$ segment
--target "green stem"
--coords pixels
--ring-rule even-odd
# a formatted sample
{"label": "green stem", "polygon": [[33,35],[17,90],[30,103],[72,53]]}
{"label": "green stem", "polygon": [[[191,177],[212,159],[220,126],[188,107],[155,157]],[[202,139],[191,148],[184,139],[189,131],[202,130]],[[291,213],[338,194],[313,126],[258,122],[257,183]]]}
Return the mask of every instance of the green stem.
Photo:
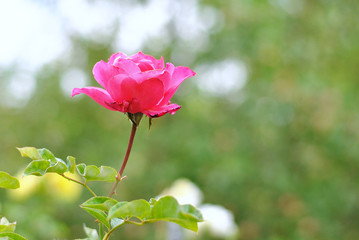
{"label": "green stem", "polygon": [[128,220],[124,220],[123,223],[122,223],[118,225],[114,228],[109,231],[105,236],[103,239],[104,240],[108,240],[110,236],[116,229],[120,227],[126,223],[130,223],[136,225],[144,225],[145,222],[136,222]]}
{"label": "green stem", "polygon": [[144,225],[145,224],[144,220],[143,222],[140,222],[130,221],[129,220],[125,222],[129,223],[140,226]]}
{"label": "green stem", "polygon": [[99,233],[101,240],[104,235],[103,228],[103,224],[101,223],[99,223]]}
{"label": "green stem", "polygon": [[120,224],[113,228],[107,233],[106,234],[103,239],[104,240],[108,240],[110,236],[116,229],[120,227],[126,223],[126,221],[124,221],[124,222]]}
{"label": "green stem", "polygon": [[86,184],[82,185],[95,197],[97,196],[91,188]]}
{"label": "green stem", "polygon": [[68,177],[67,176],[63,174],[58,174],[70,181],[74,182],[83,186],[95,197],[97,196],[86,183],[83,183],[75,179]]}
{"label": "green stem", "polygon": [[118,183],[123,179],[122,176],[123,173],[130,155],[134,139],[135,134],[137,129],[137,125],[134,123],[133,123],[128,145],[126,153],[120,170],[117,174],[116,179],[116,181],[113,186],[109,195],[108,196],[110,197],[115,193]]}

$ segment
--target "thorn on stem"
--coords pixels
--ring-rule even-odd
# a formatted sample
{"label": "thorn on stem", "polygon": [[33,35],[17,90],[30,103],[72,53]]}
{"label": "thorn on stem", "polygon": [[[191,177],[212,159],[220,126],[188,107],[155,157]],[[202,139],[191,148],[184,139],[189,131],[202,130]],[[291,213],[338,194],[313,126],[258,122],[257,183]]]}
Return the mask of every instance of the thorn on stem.
{"label": "thorn on stem", "polygon": [[124,176],[120,178],[120,182],[121,181],[126,178],[128,177],[126,176]]}

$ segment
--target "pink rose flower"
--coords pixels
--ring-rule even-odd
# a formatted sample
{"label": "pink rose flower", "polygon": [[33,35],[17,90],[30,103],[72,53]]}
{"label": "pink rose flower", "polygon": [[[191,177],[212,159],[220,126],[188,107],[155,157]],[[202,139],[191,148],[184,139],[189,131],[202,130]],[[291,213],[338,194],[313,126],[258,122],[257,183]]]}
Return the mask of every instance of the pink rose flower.
{"label": "pink rose flower", "polygon": [[72,96],[83,93],[89,96],[95,101],[104,107],[111,110],[134,114],[137,113],[142,113],[151,118],[159,117],[167,113],[173,114],[182,107],[176,104],[171,104],[170,99],[184,80],[195,75],[191,69],[182,66],[176,67],[171,63],[164,64],[163,57],[159,60],[149,55],[140,52],[134,55],[128,56],[122,53],[117,53],[112,55],[107,62],[101,61],[96,64],[93,69],[94,77],[103,88],[94,87],[74,88],[72,92]]}

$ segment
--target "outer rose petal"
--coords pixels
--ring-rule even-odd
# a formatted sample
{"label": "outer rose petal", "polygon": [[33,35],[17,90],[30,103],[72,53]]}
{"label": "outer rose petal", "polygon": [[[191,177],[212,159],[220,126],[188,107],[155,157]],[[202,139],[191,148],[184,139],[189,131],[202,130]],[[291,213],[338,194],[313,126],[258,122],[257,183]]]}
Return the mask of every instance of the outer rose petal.
{"label": "outer rose petal", "polygon": [[179,66],[180,67],[175,67],[175,68],[172,75],[172,79],[168,89],[175,88],[176,88],[186,79],[195,75],[196,73],[191,70],[191,69],[187,67]]}
{"label": "outer rose petal", "polygon": [[94,77],[100,85],[106,88],[108,81],[114,76],[120,73],[119,69],[118,69],[110,64],[107,63],[101,60],[101,61],[96,63],[93,69],[93,73]]}
{"label": "outer rose petal", "polygon": [[164,96],[161,101],[161,102],[158,103],[158,106],[161,106],[167,104],[170,100],[176,91],[178,87],[176,88],[168,90],[170,91],[165,92]]}
{"label": "outer rose petal", "polygon": [[74,88],[72,92],[72,97],[78,94],[83,93],[89,96],[95,101],[104,107],[111,110],[116,111],[116,109],[111,107],[106,104],[106,102],[114,102],[114,101],[108,93],[107,91],[101,88],[93,87],[87,87],[85,88]]}
{"label": "outer rose petal", "polygon": [[155,106],[163,97],[164,92],[164,88],[161,80],[156,78],[147,79],[139,83],[135,79],[131,78],[126,75],[121,74],[114,77],[113,80],[109,82],[107,89],[112,98],[119,104],[123,103],[125,101],[129,103],[128,110],[129,112],[134,113],[141,112],[145,109],[151,108]]}
{"label": "outer rose petal", "polygon": [[111,56],[108,61],[109,64],[114,64],[112,63],[116,60],[114,59],[121,58],[125,59],[129,57],[125,54],[120,52],[119,52],[117,53],[116,53],[112,55]]}
{"label": "outer rose petal", "polygon": [[143,113],[149,117],[153,118],[160,117],[166,114],[167,113],[173,114],[181,108],[182,107],[176,104],[167,104],[169,105],[164,105],[160,107],[154,108],[156,109],[148,110],[144,111]]}
{"label": "outer rose petal", "polygon": [[160,106],[168,103],[174,94],[177,90],[180,84],[186,79],[195,75],[196,73],[194,72],[190,69],[186,67],[174,67],[171,63],[167,63],[167,69],[169,72],[173,70],[172,78],[170,83],[167,86],[165,83],[165,93],[163,98],[159,104],[158,102],[158,106]]}
{"label": "outer rose petal", "polygon": [[158,79],[154,78],[147,80],[139,84],[139,91],[140,95],[138,97],[139,100],[144,109],[152,108],[154,106],[162,99],[164,93],[164,89],[162,81]]}
{"label": "outer rose petal", "polygon": [[126,93],[123,88],[122,83],[124,81],[136,83],[136,81],[128,76],[127,74],[119,74],[117,75],[112,77],[112,78],[108,83],[106,89],[107,91],[110,95],[116,102],[120,103],[125,100],[131,100],[126,97],[129,93]]}
{"label": "outer rose petal", "polygon": [[146,109],[154,107],[161,99],[163,96],[164,89],[161,80],[154,78],[149,79],[142,82],[143,83],[138,83],[132,79],[129,78],[122,81],[121,86],[121,94],[125,100],[133,102],[134,105],[132,106],[131,113],[141,112]]}

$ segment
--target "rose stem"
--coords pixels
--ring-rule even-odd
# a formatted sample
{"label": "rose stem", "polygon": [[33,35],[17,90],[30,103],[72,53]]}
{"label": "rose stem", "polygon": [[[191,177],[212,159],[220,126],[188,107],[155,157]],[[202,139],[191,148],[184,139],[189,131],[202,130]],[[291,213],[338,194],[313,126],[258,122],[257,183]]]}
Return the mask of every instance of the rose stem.
{"label": "rose stem", "polygon": [[126,153],[122,164],[121,168],[117,174],[116,179],[116,181],[113,186],[109,195],[110,198],[115,192],[117,186],[120,181],[121,181],[123,172],[126,166],[132,147],[134,139],[135,134],[137,129],[137,125],[134,123],[132,123],[132,127],[130,136]]}

